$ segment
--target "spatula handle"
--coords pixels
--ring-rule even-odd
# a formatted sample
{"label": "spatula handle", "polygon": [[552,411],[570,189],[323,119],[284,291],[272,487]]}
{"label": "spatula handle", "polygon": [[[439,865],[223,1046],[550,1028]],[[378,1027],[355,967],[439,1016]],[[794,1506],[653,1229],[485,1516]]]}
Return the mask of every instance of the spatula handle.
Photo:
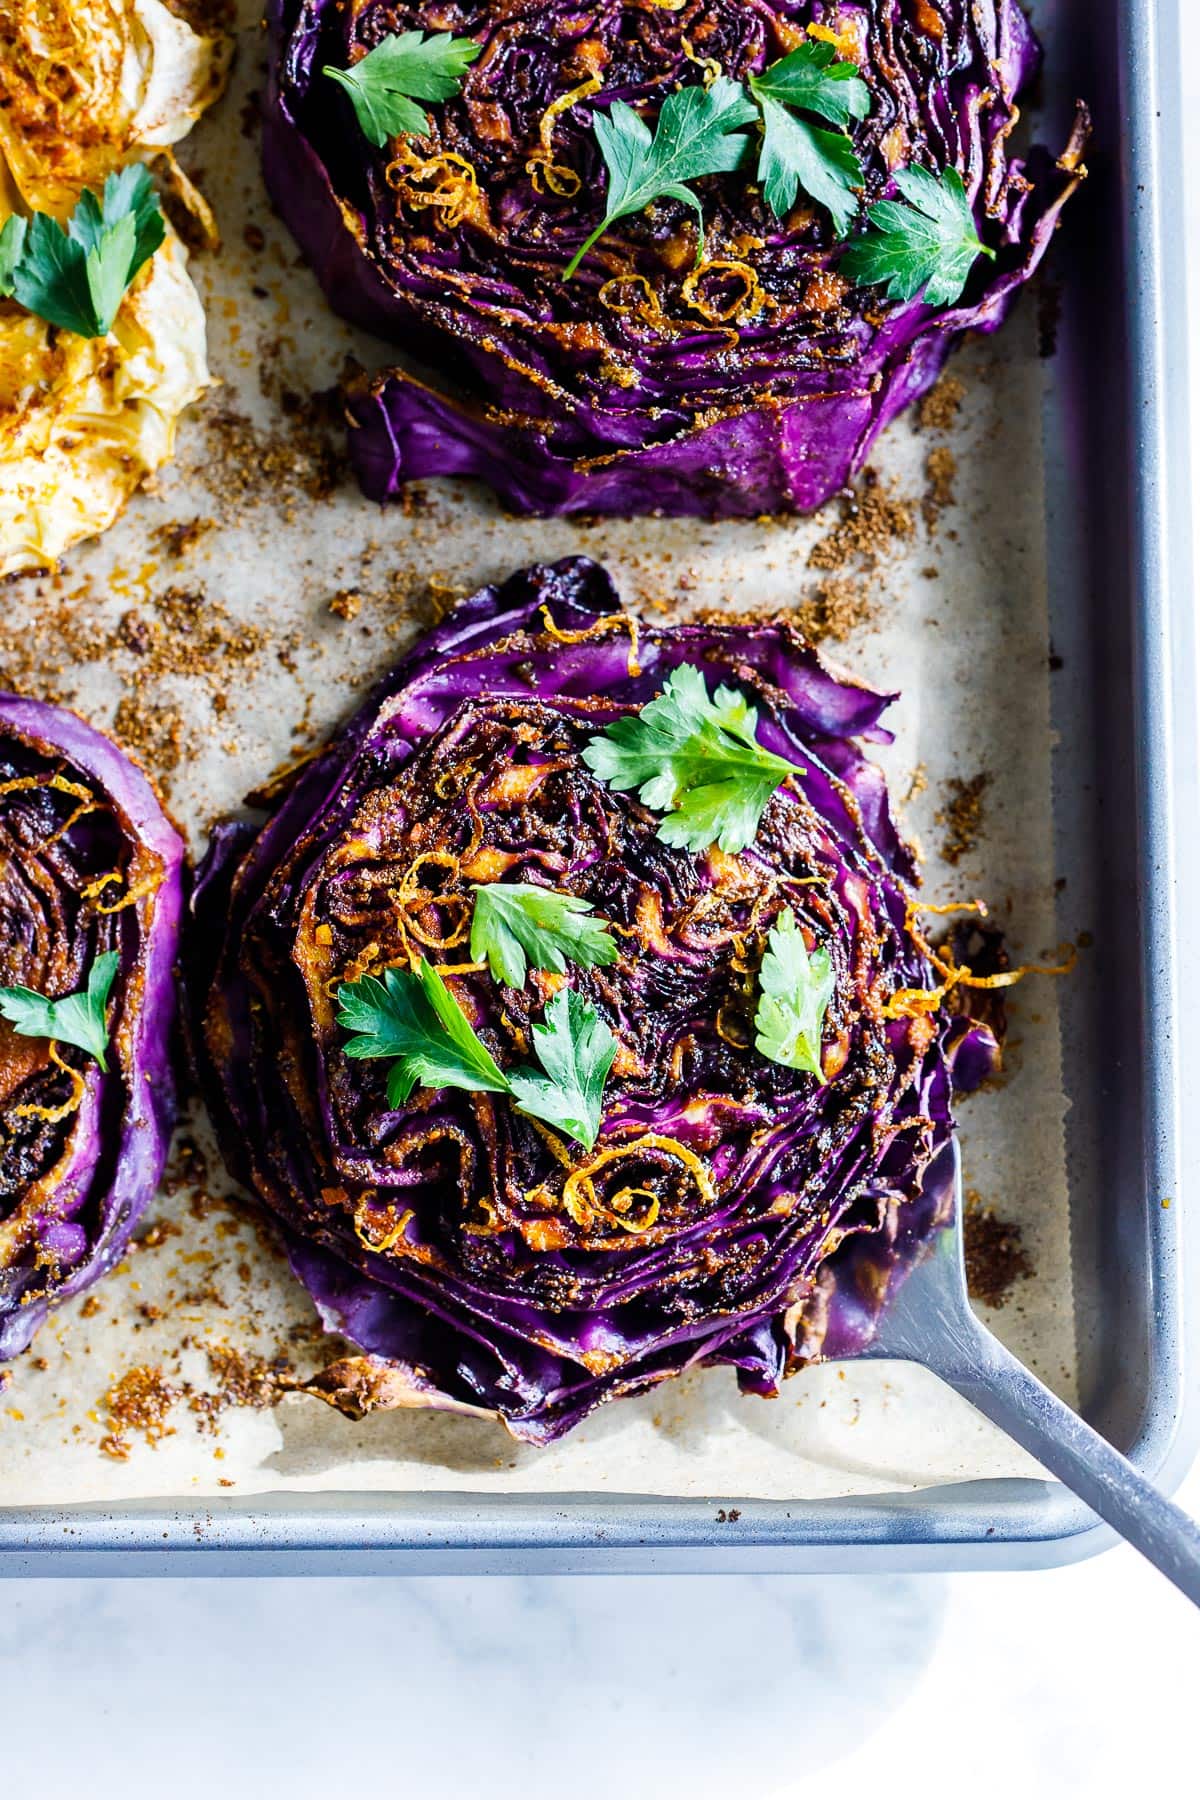
{"label": "spatula handle", "polygon": [[923,1361],[1032,1455],[1102,1519],[1143,1554],[1195,1604],[1200,1607],[1200,1527],[1079,1416],[1048,1389],[976,1319],[977,1336],[965,1358],[962,1336],[948,1337],[935,1346],[926,1345]]}

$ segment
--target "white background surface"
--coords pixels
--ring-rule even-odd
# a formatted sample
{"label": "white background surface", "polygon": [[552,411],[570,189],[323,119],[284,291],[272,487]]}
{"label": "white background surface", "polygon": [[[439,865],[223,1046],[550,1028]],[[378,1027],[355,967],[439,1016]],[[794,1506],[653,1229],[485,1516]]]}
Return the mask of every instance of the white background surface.
{"label": "white background surface", "polygon": [[[528,1798],[796,1800],[831,1774],[846,1800],[875,1791],[896,1800],[964,1792],[973,1800],[1197,1792],[1200,1620],[1184,1600],[1131,1552],[1119,1548],[1091,1563],[1044,1573],[919,1577],[8,1582],[0,1585],[0,1792],[103,1799],[333,1795]],[[1200,5],[1185,0],[1191,272],[1193,417],[1200,411]],[[1200,1469],[1179,1497],[1200,1513]]]}

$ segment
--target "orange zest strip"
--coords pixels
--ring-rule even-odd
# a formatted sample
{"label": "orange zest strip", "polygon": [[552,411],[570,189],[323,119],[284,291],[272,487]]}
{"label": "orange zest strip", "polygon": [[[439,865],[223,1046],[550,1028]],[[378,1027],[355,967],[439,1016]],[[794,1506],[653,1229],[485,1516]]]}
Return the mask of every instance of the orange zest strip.
{"label": "orange zest strip", "polygon": [[1074,946],[1065,945],[1060,948],[1061,961],[1053,964],[1034,962],[988,976],[975,976],[968,967],[954,963],[939,955],[916,925],[916,916],[923,912],[941,916],[970,913],[986,919],[989,910],[981,900],[938,905],[909,902],[906,911],[905,930],[942,978],[941,986],[930,989],[899,989],[883,1007],[882,1017],[886,1019],[913,1018],[936,1011],[951,992],[960,987],[982,990],[1006,989],[1015,985],[1030,974],[1065,975],[1074,968],[1077,958]]}
{"label": "orange zest strip", "polygon": [[60,1057],[56,1040],[51,1040],[49,1044],[49,1056],[52,1063],[71,1078],[72,1092],[67,1101],[57,1107],[45,1107],[37,1105],[23,1105],[14,1109],[16,1117],[38,1118],[47,1123],[57,1123],[70,1116],[78,1110],[86,1091],[86,1081],[83,1075]]}
{"label": "orange zest strip", "polygon": [[[113,914],[156,892],[162,881],[162,873],[154,873],[145,877],[128,890],[121,899],[110,904],[96,904],[95,911],[103,915]],[[111,871],[86,886],[81,893],[81,898],[95,900],[109,885],[128,879],[121,871]]]}
{"label": "orange zest strip", "polygon": [[555,162],[552,142],[554,125],[558,116],[578,102],[600,90],[602,83],[599,77],[592,76],[579,86],[557,97],[543,112],[539,125],[540,148],[531,155],[525,166],[536,190],[540,191],[539,182],[543,182],[550,192],[560,197],[573,197],[578,194],[581,184],[579,175],[572,169]]}
{"label": "orange zest strip", "polygon": [[545,623],[544,627],[547,634],[556,640],[565,644],[579,643],[615,629],[628,629],[631,639],[628,666],[629,676],[634,677],[642,673],[638,657],[640,621],[632,614],[625,611],[602,616],[589,626],[579,631],[563,630],[555,624],[547,605],[543,604],[539,610]]}

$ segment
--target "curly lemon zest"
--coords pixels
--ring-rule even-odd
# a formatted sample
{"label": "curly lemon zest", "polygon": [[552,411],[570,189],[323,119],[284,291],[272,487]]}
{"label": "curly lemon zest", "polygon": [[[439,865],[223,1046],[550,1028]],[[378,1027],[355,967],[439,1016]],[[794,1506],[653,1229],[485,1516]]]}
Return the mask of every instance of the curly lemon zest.
{"label": "curly lemon zest", "polygon": [[704,71],[703,84],[706,88],[711,86],[713,82],[723,74],[722,64],[714,58],[697,55],[688,37],[681,34],[680,44],[687,59]]}
{"label": "curly lemon zest", "polygon": [[603,84],[598,76],[591,76],[581,85],[559,96],[546,107],[539,123],[540,148],[526,161],[526,171],[531,177],[536,191],[541,192],[540,182],[558,197],[571,198],[578,194],[581,184],[580,176],[572,169],[555,163],[552,143],[554,126],[558,116],[582,99],[598,92]]}
{"label": "curly lemon zest", "polygon": [[94,796],[91,790],[56,773],[51,776],[30,776],[15,778],[0,784],[0,797],[12,792],[49,787],[82,801],[92,801]]}
{"label": "curly lemon zest", "polygon": [[1072,972],[1077,959],[1075,948],[1068,944],[1059,947],[1060,962],[1052,963],[1033,962],[989,976],[976,976],[968,967],[949,960],[934,949],[916,924],[917,914],[925,913],[941,916],[970,913],[986,919],[989,911],[983,901],[934,905],[910,901],[906,909],[905,930],[942,978],[941,985],[931,989],[898,989],[885,1004],[881,1012],[884,1019],[914,1018],[934,1012],[953,991],[961,987],[982,990],[1008,989],[1032,973],[1059,976]]}
{"label": "curly lemon zest", "polygon": [[[95,911],[102,915],[111,915],[156,892],[162,882],[162,873],[151,873],[128,889],[120,899],[109,903],[95,905]],[[91,883],[81,891],[81,897],[93,901],[110,885],[127,880],[127,875],[121,871],[110,871]]]}
{"label": "curly lemon zest", "polygon": [[555,624],[547,605],[543,604],[540,609],[547,635],[564,644],[579,643],[615,629],[629,630],[631,641],[627,667],[630,678],[641,674],[641,666],[638,658],[640,622],[636,616],[627,612],[618,612],[600,617],[591,625],[579,631],[564,630]]}
{"label": "curly lemon zest", "polygon": [[[598,298],[601,304],[622,317],[637,313],[644,315],[649,323],[657,328],[665,330],[673,328],[671,322],[663,312],[658,296],[646,277],[639,273],[627,272],[607,279],[598,291]],[[613,291],[623,288],[627,283],[643,290],[636,300],[621,304],[613,295]]]}
{"label": "curly lemon zest", "polygon": [[353,1216],[355,1234],[364,1247],[376,1253],[386,1253],[392,1251],[403,1240],[408,1224],[415,1215],[410,1207],[397,1217],[394,1207],[387,1207],[387,1215],[392,1222],[382,1237],[371,1236],[369,1228],[369,1202],[372,1196],[369,1192],[356,1205]]}
{"label": "curly lemon zest", "polygon": [[[687,276],[681,287],[681,296],[687,305],[710,323],[716,325],[738,322],[760,309],[764,300],[764,294],[756,272],[747,264],[736,259],[714,259],[704,262]],[[739,276],[745,284],[743,292],[735,297],[723,310],[705,298],[698,285],[715,270]]]}
{"label": "curly lemon zest", "polygon": [[437,905],[470,909],[471,896],[464,893],[436,893],[421,886],[416,878],[423,867],[429,865],[445,869],[455,876],[460,874],[460,856],[448,850],[434,850],[419,854],[404,872],[393,895],[398,910],[403,916],[403,928],[407,934],[428,949],[452,949],[463,943],[469,935],[471,921],[468,913],[446,936],[435,936],[413,918],[411,909],[415,906]]}
{"label": "curly lemon zest", "polygon": [[[603,1168],[616,1161],[635,1158],[648,1149],[660,1149],[679,1159],[690,1172],[706,1204],[711,1204],[716,1195],[710,1174],[699,1157],[678,1140],[662,1134],[649,1133],[625,1144],[608,1146],[566,1178],[562,1192],[562,1204],[577,1225],[586,1230],[597,1217],[631,1234],[639,1234],[653,1225],[660,1211],[660,1201],[647,1189],[622,1188],[607,1207],[595,1194],[594,1176]],[[633,1196],[646,1194],[652,1202],[640,1217],[630,1218],[628,1212]]]}
{"label": "curly lemon zest", "polygon": [[447,229],[455,228],[471,215],[477,215],[484,205],[475,169],[466,158],[450,151],[423,158],[406,139],[400,141],[395,158],[385,170],[385,179],[402,200],[415,211],[435,209],[441,214],[440,223]]}
{"label": "curly lemon zest", "polygon": [[86,1081],[80,1071],[64,1061],[59,1054],[57,1042],[50,1039],[48,1054],[51,1062],[70,1077],[73,1092],[64,1103],[57,1107],[45,1107],[38,1105],[23,1105],[14,1109],[14,1116],[40,1119],[48,1123],[57,1123],[75,1113],[81,1104],[86,1092]]}
{"label": "curly lemon zest", "polygon": [[466,1232],[474,1236],[496,1235],[502,1228],[497,1209],[491,1200],[481,1196],[473,1202],[484,1215],[484,1223],[465,1221],[463,1227]]}

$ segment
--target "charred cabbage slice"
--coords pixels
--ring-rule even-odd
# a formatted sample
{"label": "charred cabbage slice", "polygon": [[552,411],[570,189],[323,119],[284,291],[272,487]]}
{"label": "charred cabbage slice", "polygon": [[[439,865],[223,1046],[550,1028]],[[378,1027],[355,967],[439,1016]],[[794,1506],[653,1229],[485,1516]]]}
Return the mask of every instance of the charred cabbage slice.
{"label": "charred cabbage slice", "polygon": [[[189,953],[190,1027],[200,1072],[231,1168],[269,1210],[327,1325],[361,1347],[313,1386],[351,1412],[409,1403],[494,1413],[530,1442],[558,1436],[605,1399],[638,1392],[697,1363],[732,1364],[744,1389],[771,1393],[795,1361],[856,1345],[948,1206],[954,1069],[983,1073],[992,1039],[942,1003],[943,977],[909,923],[910,854],[894,827],[881,777],[859,742],[880,739],[888,697],[837,679],[787,624],[656,626],[623,612],[605,571],[581,559],[526,570],[462,603],[416,647],[261,824],[220,826],[197,879]],[[788,766],[741,854],[663,842],[659,814],[588,767],[587,745],[660,698],[687,667],[734,694],[761,750]],[[351,1054],[336,995],[418,961],[438,970],[503,1085],[388,1087],[388,1059]],[[527,971],[519,987],[469,951],[480,885],[551,885],[608,921],[618,958]]]}
{"label": "charred cabbage slice", "polygon": [[[938,7],[869,0],[834,9],[815,0],[708,0],[698,9],[628,0],[585,14],[561,0],[453,8],[453,31],[481,47],[455,93],[427,106],[428,132],[369,144],[324,68],[357,66],[393,33],[446,29],[445,9],[379,0],[270,0],[271,70],[263,141],[267,184],[336,310],[432,367],[434,382],[395,366],[354,378],[347,387],[351,453],[366,493],[382,500],[431,475],[479,476],[515,511],[745,515],[816,508],[849,481],[889,419],[928,389],[963,331],[994,331],[1047,250],[1063,204],[1082,176],[1083,110],[1061,154],[1017,151],[1014,129],[1040,58],[1019,0],[939,0]],[[673,155],[684,125],[704,138]]]}
{"label": "charred cabbage slice", "polygon": [[6,998],[0,1014],[0,1362],[24,1349],[52,1307],[87,1288],[118,1261],[162,1171],[175,1107],[169,1044],[175,1012],[174,977],[182,896],[182,845],[143,774],[113,744],[74,715],[36,701],[0,695],[0,986]]}

